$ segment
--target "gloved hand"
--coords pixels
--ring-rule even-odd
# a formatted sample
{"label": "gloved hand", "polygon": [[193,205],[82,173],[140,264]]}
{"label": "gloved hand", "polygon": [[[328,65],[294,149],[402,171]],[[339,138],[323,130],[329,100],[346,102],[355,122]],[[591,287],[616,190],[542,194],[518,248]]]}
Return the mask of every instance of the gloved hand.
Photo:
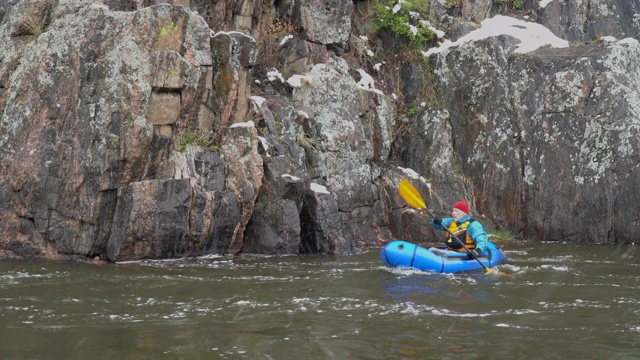
{"label": "gloved hand", "polygon": [[438,225],[441,225],[442,223],[442,218],[438,216],[436,216],[433,218],[433,222]]}
{"label": "gloved hand", "polygon": [[471,249],[473,250],[469,250],[468,257],[471,259],[475,259],[480,257],[482,252],[475,249]]}

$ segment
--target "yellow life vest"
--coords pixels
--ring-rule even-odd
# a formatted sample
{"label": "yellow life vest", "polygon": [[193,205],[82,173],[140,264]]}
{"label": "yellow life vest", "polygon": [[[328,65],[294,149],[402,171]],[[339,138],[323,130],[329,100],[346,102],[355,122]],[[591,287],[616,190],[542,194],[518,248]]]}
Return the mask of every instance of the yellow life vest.
{"label": "yellow life vest", "polygon": [[[467,231],[469,224],[474,221],[473,219],[463,223],[458,226],[456,221],[452,221],[451,225],[449,227],[449,231],[455,235],[458,239],[465,242],[465,246],[470,250],[476,248],[475,243],[469,235]],[[466,252],[463,246],[457,241],[448,233],[445,242],[449,249],[458,251],[462,252]]]}

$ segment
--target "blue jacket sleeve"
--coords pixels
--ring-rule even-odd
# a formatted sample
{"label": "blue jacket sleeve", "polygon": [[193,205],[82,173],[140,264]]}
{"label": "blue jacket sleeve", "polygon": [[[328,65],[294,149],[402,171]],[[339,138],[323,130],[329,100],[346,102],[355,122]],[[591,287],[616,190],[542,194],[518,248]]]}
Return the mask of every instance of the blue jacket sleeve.
{"label": "blue jacket sleeve", "polygon": [[434,229],[439,230],[446,231],[453,221],[453,218],[442,218],[442,226],[437,224],[432,220],[432,225]]}
{"label": "blue jacket sleeve", "polygon": [[469,235],[474,241],[476,245],[476,250],[479,252],[484,252],[488,247],[488,236],[483,227],[481,223],[477,221],[475,221],[468,225],[467,231]]}

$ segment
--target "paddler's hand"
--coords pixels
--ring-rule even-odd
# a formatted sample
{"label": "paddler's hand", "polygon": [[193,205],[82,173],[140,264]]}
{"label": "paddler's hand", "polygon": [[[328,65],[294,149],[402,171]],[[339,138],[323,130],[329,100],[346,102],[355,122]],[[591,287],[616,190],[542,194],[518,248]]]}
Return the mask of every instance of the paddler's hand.
{"label": "paddler's hand", "polygon": [[442,218],[438,216],[436,216],[433,218],[433,222],[438,225],[441,225],[442,223]]}
{"label": "paddler's hand", "polygon": [[479,258],[481,253],[474,249],[470,250],[469,251],[468,257],[471,259],[474,259]]}

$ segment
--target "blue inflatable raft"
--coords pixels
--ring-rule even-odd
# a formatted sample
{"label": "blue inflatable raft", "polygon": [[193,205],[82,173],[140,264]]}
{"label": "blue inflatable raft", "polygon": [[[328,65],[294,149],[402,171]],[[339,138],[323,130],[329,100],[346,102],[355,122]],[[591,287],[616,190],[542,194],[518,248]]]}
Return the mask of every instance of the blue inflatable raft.
{"label": "blue inflatable raft", "polygon": [[[385,245],[381,251],[380,257],[382,261],[386,266],[412,268],[425,271],[431,271],[441,273],[452,273],[462,271],[469,271],[483,268],[476,259],[469,259],[466,252],[451,251],[446,248],[433,248],[429,249],[401,240],[395,240]],[[503,252],[494,244],[489,241],[488,254],[478,259],[487,267],[492,268],[506,258]]]}

